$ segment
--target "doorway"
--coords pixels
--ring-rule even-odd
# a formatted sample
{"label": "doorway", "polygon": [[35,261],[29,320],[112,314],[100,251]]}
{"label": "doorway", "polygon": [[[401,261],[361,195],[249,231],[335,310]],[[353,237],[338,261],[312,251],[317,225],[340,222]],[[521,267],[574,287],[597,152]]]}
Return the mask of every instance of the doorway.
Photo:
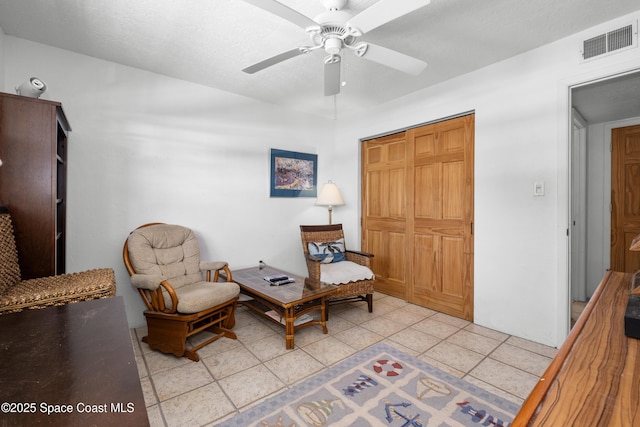
{"label": "doorway", "polygon": [[572,87],[570,92],[572,112],[571,116],[570,171],[570,244],[569,265],[570,279],[570,296],[572,307],[572,322],[581,311],[575,307],[583,307],[595,291],[606,271],[612,268],[611,259],[612,230],[611,226],[612,204],[611,196],[612,186],[612,134],[614,129],[640,125],[640,71],[636,71],[609,77]]}

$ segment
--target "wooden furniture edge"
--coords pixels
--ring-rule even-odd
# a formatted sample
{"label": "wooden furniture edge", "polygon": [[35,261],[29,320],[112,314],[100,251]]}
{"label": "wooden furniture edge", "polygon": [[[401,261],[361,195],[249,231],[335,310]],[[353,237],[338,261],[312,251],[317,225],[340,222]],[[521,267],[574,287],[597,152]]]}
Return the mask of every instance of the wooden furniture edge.
{"label": "wooden furniture edge", "polygon": [[566,360],[592,312],[613,272],[614,271],[608,270],[578,320],[571,330],[569,334],[549,366],[545,371],[538,382],[525,401],[511,424],[511,427],[527,427],[536,414],[537,409],[545,399],[546,395]]}
{"label": "wooden furniture edge", "polygon": [[303,232],[320,232],[335,231],[342,230],[342,224],[329,224],[325,225],[300,225],[300,230]]}

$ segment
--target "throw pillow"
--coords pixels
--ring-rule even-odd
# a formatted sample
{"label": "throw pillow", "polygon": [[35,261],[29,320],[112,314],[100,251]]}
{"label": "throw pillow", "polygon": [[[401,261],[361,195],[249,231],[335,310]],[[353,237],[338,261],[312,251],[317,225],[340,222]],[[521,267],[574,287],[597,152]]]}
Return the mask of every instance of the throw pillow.
{"label": "throw pillow", "polygon": [[321,262],[325,264],[343,261],[346,259],[344,237],[336,241],[328,242],[308,242],[308,248],[310,255],[321,259]]}

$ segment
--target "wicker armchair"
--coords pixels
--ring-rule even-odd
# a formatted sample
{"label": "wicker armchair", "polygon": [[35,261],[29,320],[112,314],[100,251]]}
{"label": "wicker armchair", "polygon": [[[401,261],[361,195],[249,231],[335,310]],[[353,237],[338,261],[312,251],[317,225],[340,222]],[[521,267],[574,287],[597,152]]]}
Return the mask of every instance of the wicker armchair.
{"label": "wicker armchair", "polygon": [[[240,289],[232,280],[232,275],[225,261],[201,262],[198,242],[192,230],[178,225],[151,223],[142,226],[131,232],[123,247],[123,258],[133,286],[137,288],[147,308],[144,313],[149,333],[142,340],[152,349],[199,362],[198,350],[221,337],[238,338],[231,329],[235,323],[234,315]],[[187,340],[192,336],[205,330],[215,335],[187,349]],[[218,282],[220,270],[224,272],[227,282]]]}
{"label": "wicker armchair", "polygon": [[87,271],[26,280],[21,280],[21,274],[16,246],[12,221],[7,207],[0,205],[0,314],[19,312],[26,308],[31,309],[39,309],[51,306],[58,306],[70,303],[114,296],[116,291],[116,284],[113,270],[109,268],[91,270]]}
{"label": "wicker armchair", "polygon": [[[371,314],[373,307],[373,297],[375,276],[371,269],[371,262],[372,254],[362,252],[347,250],[344,244],[344,235],[341,223],[331,225],[300,225],[302,244],[310,278],[338,286],[338,290],[332,294],[329,304],[334,304],[358,301],[366,301],[368,305],[368,310]],[[328,320],[328,308],[326,315]]]}

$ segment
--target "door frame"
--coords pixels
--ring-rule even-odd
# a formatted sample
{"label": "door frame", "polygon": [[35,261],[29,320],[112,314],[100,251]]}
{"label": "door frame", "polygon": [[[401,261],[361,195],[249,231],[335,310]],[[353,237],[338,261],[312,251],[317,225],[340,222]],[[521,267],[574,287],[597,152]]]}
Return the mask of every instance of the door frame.
{"label": "door frame", "polygon": [[[565,103],[564,118],[567,127],[561,130],[561,137],[566,141],[566,145],[559,144],[559,158],[564,160],[566,169],[564,175],[559,170],[559,189],[566,188],[565,211],[560,203],[559,218],[560,228],[565,224],[567,239],[559,241],[560,252],[566,254],[558,263],[560,284],[566,280],[566,288],[559,287],[559,302],[564,309],[558,312],[558,330],[561,343],[570,331],[571,317],[572,285],[575,273],[572,261],[572,249],[571,222],[574,214],[572,204],[574,200],[576,190],[572,187],[572,176],[574,172],[573,132],[574,124],[572,95],[573,89],[603,82],[627,75],[640,73],[640,68],[636,65],[622,70],[612,70],[608,73],[600,71],[598,75],[578,80],[574,79],[564,79],[559,82],[559,102]],[[610,268],[611,198],[611,131],[615,128],[640,124],[640,119],[634,118],[603,123],[603,137],[605,149],[602,150],[604,167],[602,205],[603,230],[601,244],[605,249],[602,254],[602,264],[606,270]],[[559,197],[563,198],[560,190]],[[563,163],[561,159],[559,164]]]}
{"label": "door frame", "polygon": [[586,182],[587,172],[587,130],[588,124],[578,111],[572,108],[571,160],[571,205],[570,232],[570,241],[571,249],[570,253],[571,287],[571,300],[586,301],[587,290],[586,279],[586,222],[587,218],[586,211],[586,194],[587,186]]}

